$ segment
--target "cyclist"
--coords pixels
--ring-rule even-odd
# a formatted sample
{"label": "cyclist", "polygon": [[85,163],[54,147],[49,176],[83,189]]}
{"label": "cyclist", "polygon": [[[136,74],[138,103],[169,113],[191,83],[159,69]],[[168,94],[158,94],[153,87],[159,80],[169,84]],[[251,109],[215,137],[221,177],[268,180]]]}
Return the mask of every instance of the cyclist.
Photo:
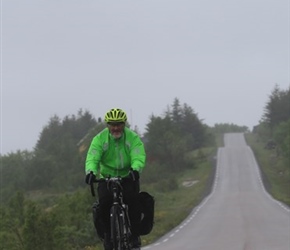
{"label": "cyclist", "polygon": [[[90,185],[95,179],[97,175],[101,178],[110,177],[130,177],[122,183],[123,191],[124,201],[128,206],[128,211],[131,224],[132,236],[132,245],[133,249],[140,249],[141,245],[140,234],[140,227],[141,213],[138,195],[140,190],[139,175],[145,165],[146,155],[143,143],[138,134],[126,127],[127,115],[122,109],[115,108],[108,111],[105,115],[105,120],[107,127],[95,136],[92,141],[87,154],[85,167],[86,175],[86,183]],[[110,239],[110,208],[112,204],[112,196],[107,187],[107,183],[100,182],[97,189],[98,193],[101,217],[104,225],[104,249],[109,250],[113,249]]]}

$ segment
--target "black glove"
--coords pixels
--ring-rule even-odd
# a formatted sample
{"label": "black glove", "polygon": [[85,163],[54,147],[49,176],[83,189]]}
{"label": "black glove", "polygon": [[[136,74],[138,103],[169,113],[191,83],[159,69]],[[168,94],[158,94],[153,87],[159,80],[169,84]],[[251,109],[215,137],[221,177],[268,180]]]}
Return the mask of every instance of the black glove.
{"label": "black glove", "polygon": [[94,172],[90,172],[90,173],[86,175],[85,182],[89,185],[93,184],[96,179],[96,176],[92,173]]}
{"label": "black glove", "polygon": [[138,171],[136,170],[130,170],[130,171],[129,175],[132,180],[135,181],[139,180],[140,176]]}

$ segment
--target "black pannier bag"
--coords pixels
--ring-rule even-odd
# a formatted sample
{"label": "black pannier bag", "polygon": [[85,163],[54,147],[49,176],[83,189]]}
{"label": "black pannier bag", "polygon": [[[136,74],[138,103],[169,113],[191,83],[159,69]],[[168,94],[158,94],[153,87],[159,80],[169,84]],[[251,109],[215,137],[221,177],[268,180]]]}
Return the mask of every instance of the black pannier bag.
{"label": "black pannier bag", "polygon": [[154,222],[154,209],[155,201],[153,196],[146,192],[140,192],[139,195],[139,197],[141,205],[141,220],[140,231],[140,235],[146,235],[150,233],[152,231]]}
{"label": "black pannier bag", "polygon": [[103,222],[100,215],[99,203],[98,202],[94,202],[96,203],[93,203],[93,208],[92,206],[93,212],[93,218],[94,226],[97,232],[98,237],[102,240],[104,239],[104,227]]}

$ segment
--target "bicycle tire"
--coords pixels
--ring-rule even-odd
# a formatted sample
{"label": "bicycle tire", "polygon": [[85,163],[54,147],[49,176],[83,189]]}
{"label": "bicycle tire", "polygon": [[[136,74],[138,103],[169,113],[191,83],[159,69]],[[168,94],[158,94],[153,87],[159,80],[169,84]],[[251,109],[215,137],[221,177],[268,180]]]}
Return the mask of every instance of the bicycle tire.
{"label": "bicycle tire", "polygon": [[122,227],[123,227],[122,223],[123,223],[120,217],[120,213],[122,212],[119,206],[113,206],[111,209],[111,236],[114,249],[115,250],[123,250],[123,245],[122,240],[123,236]]}

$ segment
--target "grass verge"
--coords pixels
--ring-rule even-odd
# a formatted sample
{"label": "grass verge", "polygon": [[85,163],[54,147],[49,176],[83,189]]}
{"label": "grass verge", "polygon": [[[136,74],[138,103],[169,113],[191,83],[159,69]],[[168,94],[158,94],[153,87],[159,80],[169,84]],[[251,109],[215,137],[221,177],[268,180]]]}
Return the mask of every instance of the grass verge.
{"label": "grass verge", "polygon": [[263,182],[266,189],[274,198],[282,202],[290,207],[290,168],[286,164],[284,158],[277,154],[276,149],[265,149],[265,142],[261,141],[255,134],[249,133],[245,135],[247,143],[252,149],[254,153],[259,166],[261,170]]}
{"label": "grass verge", "polygon": [[189,215],[193,208],[199,204],[203,199],[207,195],[210,193],[215,171],[215,161],[211,160],[216,152],[212,148],[211,155],[207,159],[199,164],[197,168],[189,169],[181,173],[177,176],[175,176],[177,184],[176,189],[166,192],[161,192],[155,189],[151,189],[150,185],[144,188],[155,197],[155,223],[152,232],[148,235],[142,237],[142,245],[144,246],[153,242],[164,235],[169,231],[180,224]]}

